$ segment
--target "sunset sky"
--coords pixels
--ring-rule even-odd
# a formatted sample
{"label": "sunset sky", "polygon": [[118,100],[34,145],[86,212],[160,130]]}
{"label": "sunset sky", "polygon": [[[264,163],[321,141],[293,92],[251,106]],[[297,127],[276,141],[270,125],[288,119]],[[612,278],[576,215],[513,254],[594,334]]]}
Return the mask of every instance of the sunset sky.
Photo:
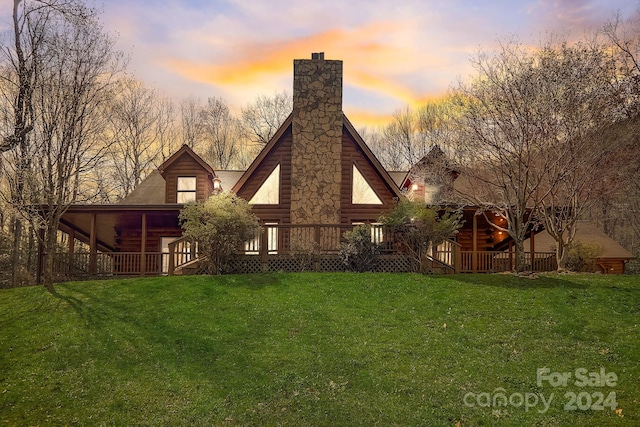
{"label": "sunset sky", "polygon": [[[439,96],[460,79],[470,75],[469,58],[480,49],[492,51],[497,39],[517,35],[521,41],[535,44],[550,31],[564,33],[575,40],[587,30],[598,28],[618,11],[628,18],[638,8],[640,2],[632,0],[485,0],[346,0],[228,0],[109,0],[103,4],[105,28],[118,35],[118,47],[131,55],[129,69],[135,76],[156,87],[176,101],[188,96],[225,98],[235,112],[261,94],[270,95],[283,90],[291,92],[293,59],[310,57],[312,52],[325,52],[325,59],[340,59],[344,61],[344,110],[357,127],[385,122],[394,111],[406,105],[416,106],[426,99]],[[4,26],[9,22],[11,5],[5,0],[0,9]]]}

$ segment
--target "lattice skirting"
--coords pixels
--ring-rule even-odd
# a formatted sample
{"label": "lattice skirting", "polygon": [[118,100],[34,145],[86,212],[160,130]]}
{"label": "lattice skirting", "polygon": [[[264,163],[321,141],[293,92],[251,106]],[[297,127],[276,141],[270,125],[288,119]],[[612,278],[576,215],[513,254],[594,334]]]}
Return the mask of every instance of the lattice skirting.
{"label": "lattice skirting", "polygon": [[[272,272],[282,271],[287,272],[300,272],[305,271],[328,272],[344,271],[345,267],[337,256],[323,256],[310,259],[307,257],[294,257],[290,255],[269,255],[267,261],[264,266],[259,255],[238,255],[231,259],[228,268],[228,273],[245,273]],[[410,258],[398,255],[381,255],[378,259],[376,272],[408,272],[415,271],[414,264]]]}
{"label": "lattice skirting", "polygon": [[410,258],[405,256],[395,255],[382,255],[378,259],[376,272],[411,272],[416,271],[415,262]]}

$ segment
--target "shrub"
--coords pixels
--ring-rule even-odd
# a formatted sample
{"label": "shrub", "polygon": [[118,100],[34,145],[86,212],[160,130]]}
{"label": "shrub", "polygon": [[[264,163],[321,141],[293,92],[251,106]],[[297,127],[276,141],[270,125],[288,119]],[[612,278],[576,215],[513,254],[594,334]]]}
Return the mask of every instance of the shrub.
{"label": "shrub", "polygon": [[320,253],[320,249],[318,243],[294,234],[292,233],[290,248],[290,255],[293,260],[299,263],[298,266],[299,271],[313,270],[313,263],[314,261]]}
{"label": "shrub", "polygon": [[367,224],[355,226],[352,230],[344,232],[343,241],[340,245],[339,252],[339,256],[346,269],[350,271],[362,272],[375,270],[379,253],[377,246],[371,239],[371,226]]}
{"label": "shrub", "polygon": [[409,201],[405,200],[400,202],[390,213],[381,216],[379,220],[387,229],[392,232],[404,251],[410,255],[416,263],[419,272],[426,272],[428,264],[428,252],[431,247],[435,247],[446,239],[454,237],[461,225],[460,219],[461,215],[459,211],[448,211],[440,212],[433,208],[428,208],[421,202]]}
{"label": "shrub", "polygon": [[214,274],[219,274],[225,272],[230,257],[244,242],[255,237],[260,228],[257,217],[253,213],[249,204],[243,199],[230,192],[226,191],[212,196],[203,203],[192,203],[185,206],[180,213],[180,219],[184,232],[184,236],[191,241],[197,243],[199,254],[204,256],[208,264],[208,271]]}
{"label": "shrub", "polygon": [[626,266],[625,271],[626,274],[640,274],[640,253],[637,253],[635,259],[629,261]]}
{"label": "shrub", "polygon": [[602,249],[599,245],[592,243],[586,243],[579,241],[574,241],[569,247],[567,254],[567,260],[566,265],[569,270],[577,272],[593,272],[597,271],[595,261],[602,253]]}

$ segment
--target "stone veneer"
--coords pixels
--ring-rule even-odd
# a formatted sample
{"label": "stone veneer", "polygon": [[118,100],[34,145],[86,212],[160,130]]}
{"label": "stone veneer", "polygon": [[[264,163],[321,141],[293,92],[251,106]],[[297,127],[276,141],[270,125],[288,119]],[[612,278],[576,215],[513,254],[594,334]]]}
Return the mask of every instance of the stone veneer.
{"label": "stone veneer", "polygon": [[292,145],[291,210],[291,224],[340,224],[341,157],[342,145],[342,61],[334,60],[324,60],[324,54],[313,54],[313,60],[294,60],[293,116],[292,123],[293,141]]}

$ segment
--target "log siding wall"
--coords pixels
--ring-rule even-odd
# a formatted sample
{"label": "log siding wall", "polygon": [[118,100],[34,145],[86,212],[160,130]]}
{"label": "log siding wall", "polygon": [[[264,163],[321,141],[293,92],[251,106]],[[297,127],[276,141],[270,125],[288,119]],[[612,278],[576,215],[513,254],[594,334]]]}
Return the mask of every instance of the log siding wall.
{"label": "log siding wall", "polygon": [[200,202],[206,200],[213,191],[213,177],[195,160],[187,154],[183,154],[180,158],[173,162],[169,168],[163,172],[166,183],[166,190],[165,197],[166,203],[177,203],[177,185],[178,177],[196,177],[196,200]]}

